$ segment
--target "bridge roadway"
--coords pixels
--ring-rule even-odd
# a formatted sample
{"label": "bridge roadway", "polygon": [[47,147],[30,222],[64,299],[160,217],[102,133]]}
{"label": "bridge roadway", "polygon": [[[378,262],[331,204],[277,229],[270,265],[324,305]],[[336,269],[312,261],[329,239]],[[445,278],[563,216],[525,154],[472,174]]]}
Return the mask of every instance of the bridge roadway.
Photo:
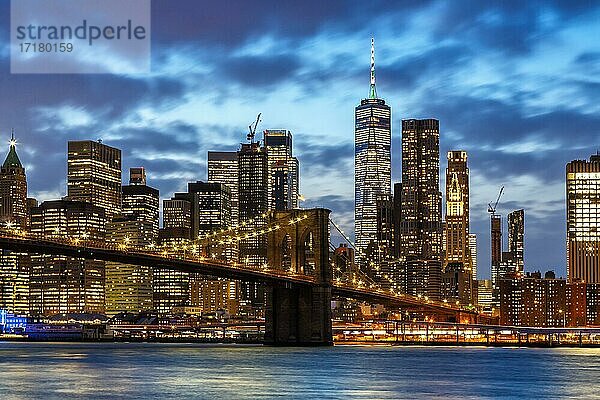
{"label": "bridge roadway", "polygon": [[[181,251],[176,254],[167,253],[157,250],[153,252],[137,250],[109,243],[78,239],[71,239],[60,236],[49,238],[29,233],[24,234],[0,229],[0,249],[24,253],[67,256],[77,258],[92,259],[153,267],[160,267],[230,279],[278,284],[284,284],[318,286],[319,285],[312,276],[285,271],[267,266],[260,268],[250,268],[238,263],[231,264],[195,255],[190,252]],[[434,301],[366,286],[355,286],[348,283],[333,280],[331,285],[332,295],[400,307],[445,314],[464,313],[474,315],[478,313],[466,310],[452,304]]]}

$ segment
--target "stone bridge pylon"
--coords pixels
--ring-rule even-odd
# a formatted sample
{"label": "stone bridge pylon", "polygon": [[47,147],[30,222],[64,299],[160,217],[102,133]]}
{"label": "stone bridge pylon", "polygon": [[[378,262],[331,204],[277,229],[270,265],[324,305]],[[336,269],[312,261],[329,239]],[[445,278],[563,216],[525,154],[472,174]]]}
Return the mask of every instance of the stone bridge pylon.
{"label": "stone bridge pylon", "polygon": [[267,234],[267,257],[269,266],[314,277],[315,284],[274,284],[267,286],[265,317],[266,321],[265,336],[265,343],[275,345],[332,345],[331,308],[331,284],[333,276],[329,256],[329,245],[330,241],[329,222],[330,210],[322,208],[282,211],[274,211],[270,214],[268,224],[276,224],[281,227]]}

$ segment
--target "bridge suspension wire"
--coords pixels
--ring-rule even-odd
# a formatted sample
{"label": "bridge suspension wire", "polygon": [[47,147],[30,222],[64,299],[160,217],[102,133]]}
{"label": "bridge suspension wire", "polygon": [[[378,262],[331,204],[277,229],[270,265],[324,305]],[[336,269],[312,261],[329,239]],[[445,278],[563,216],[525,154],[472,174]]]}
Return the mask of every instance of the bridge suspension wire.
{"label": "bridge suspension wire", "polygon": [[330,217],[329,221],[348,243],[353,247],[355,251],[361,255],[366,256],[366,254],[359,249],[358,248],[355,244],[345,233]]}
{"label": "bridge suspension wire", "polygon": [[[288,216],[278,218],[268,224],[256,228],[250,231],[239,234],[239,229],[252,223],[258,218],[266,218],[269,213],[264,213],[259,216],[252,218],[226,229],[222,229],[198,236],[199,237],[193,241],[197,243],[209,243],[216,241],[225,236],[224,240],[219,241],[219,244],[231,243],[245,239],[262,235],[282,228],[281,221],[288,219]],[[292,225],[300,222],[308,218],[307,214],[300,215],[302,216],[289,219],[288,225]]]}

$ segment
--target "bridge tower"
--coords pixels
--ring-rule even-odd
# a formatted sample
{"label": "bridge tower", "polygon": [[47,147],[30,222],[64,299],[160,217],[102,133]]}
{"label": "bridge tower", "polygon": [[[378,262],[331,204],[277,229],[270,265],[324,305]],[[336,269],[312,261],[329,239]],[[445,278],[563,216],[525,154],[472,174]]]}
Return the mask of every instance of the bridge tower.
{"label": "bridge tower", "polygon": [[269,226],[277,224],[280,228],[267,233],[267,257],[269,266],[314,277],[314,283],[306,284],[271,284],[267,286],[265,316],[266,321],[265,336],[265,344],[278,345],[332,345],[331,306],[331,285],[333,276],[329,258],[329,218],[330,210],[322,208],[315,209],[272,211],[269,217]]}

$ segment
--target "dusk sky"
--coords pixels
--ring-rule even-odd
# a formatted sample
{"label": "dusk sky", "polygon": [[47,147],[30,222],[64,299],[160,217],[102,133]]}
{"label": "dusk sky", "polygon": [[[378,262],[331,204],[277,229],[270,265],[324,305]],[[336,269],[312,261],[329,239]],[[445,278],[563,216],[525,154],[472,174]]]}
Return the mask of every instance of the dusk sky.
{"label": "dusk sky", "polygon": [[600,148],[600,3],[593,1],[359,1],[309,0],[292,4],[275,1],[152,1],[152,73],[144,75],[121,75],[115,62],[115,74],[76,74],[50,75],[11,74],[9,55],[9,0],[0,0],[0,133],[7,152],[10,129],[14,127],[19,144],[18,151],[27,172],[30,196],[42,201],[66,195],[66,141],[101,138],[105,144],[123,149],[124,183],[130,166],[146,166],[150,185],[160,189],[162,199],[184,190],[188,181],[206,180],[207,150],[237,150],[259,111],[264,115],[258,130],[284,128],[294,134],[294,150],[301,164],[301,192],[307,199],[303,206],[323,206],[333,209],[333,218],[351,232],[353,224],[354,107],[369,93],[370,36],[375,37],[377,92],[392,108],[392,159],[394,183],[401,179],[401,120],[405,118],[436,118],[440,120],[442,189],[447,149],[467,150],[471,175],[471,231],[479,235],[478,277],[489,277],[489,220],[486,203],[495,200],[500,186],[506,186],[498,211],[504,216],[513,209],[526,209],[525,271],[553,269],[565,277],[565,164],[574,159],[586,159]]}

